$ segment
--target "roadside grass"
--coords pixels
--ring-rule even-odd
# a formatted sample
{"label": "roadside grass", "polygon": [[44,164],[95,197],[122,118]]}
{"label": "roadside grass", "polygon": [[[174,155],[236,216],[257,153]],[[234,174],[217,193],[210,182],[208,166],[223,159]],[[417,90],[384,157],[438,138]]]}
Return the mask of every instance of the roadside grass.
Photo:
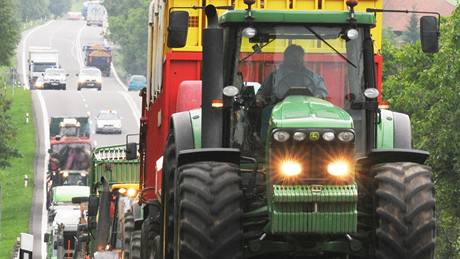
{"label": "roadside grass", "polygon": [[[22,157],[9,160],[12,167],[0,170],[0,184],[1,188],[0,205],[0,258],[11,258],[12,249],[20,232],[28,232],[31,209],[34,178],[35,136],[35,131],[32,113],[32,105],[31,92],[20,88],[9,88],[0,88],[0,91],[6,95],[8,99],[12,101],[10,110],[11,122],[16,130],[16,138],[11,144],[21,152]],[[24,187],[24,174],[29,176],[28,187]],[[29,112],[29,123],[25,124],[25,114]]]}

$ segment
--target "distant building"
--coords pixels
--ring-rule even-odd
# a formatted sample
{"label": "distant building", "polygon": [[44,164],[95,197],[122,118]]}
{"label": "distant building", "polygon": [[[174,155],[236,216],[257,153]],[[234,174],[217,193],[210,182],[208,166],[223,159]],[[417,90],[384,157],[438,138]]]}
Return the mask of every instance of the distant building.
{"label": "distant building", "polygon": [[[384,0],[383,8],[386,9],[411,10],[424,11],[430,11],[439,12],[443,16],[449,16],[453,12],[456,7],[450,0],[388,0]],[[397,13],[383,13],[383,23],[384,27],[388,27],[397,35],[401,35],[403,31],[405,31],[409,23],[410,18],[411,14]],[[417,15],[420,17],[421,15]]]}

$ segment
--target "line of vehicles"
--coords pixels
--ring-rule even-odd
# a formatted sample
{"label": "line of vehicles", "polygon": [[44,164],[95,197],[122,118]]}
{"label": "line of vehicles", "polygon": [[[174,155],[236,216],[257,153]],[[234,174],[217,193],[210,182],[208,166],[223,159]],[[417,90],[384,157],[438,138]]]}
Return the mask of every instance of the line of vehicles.
{"label": "line of vehicles", "polygon": [[[90,195],[73,200],[82,206],[75,242],[74,258],[143,258],[166,259],[189,258],[211,259],[274,258],[434,258],[435,242],[435,204],[431,168],[424,165],[429,153],[412,148],[410,119],[407,115],[379,108],[381,88],[381,0],[311,1],[296,0],[288,1],[253,0],[235,1],[172,1],[154,0],[150,3],[147,88],[141,91],[143,101],[139,143],[130,142],[127,135],[126,145],[93,150],[90,177]],[[283,81],[287,76],[275,75],[284,61],[286,47],[292,45],[302,48],[306,54],[299,61],[320,77],[327,89],[327,97],[312,96],[313,79],[304,79],[305,73],[293,72],[288,74],[303,79],[288,83],[285,93],[274,92],[268,105],[258,105],[255,85],[266,85],[266,80]],[[439,26],[436,16],[423,16],[421,20],[422,50],[427,53],[438,52]]]}

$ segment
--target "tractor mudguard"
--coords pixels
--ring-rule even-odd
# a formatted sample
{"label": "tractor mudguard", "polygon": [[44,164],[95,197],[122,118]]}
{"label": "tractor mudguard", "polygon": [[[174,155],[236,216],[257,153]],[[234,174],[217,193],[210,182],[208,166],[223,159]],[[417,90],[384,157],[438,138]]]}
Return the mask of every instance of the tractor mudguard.
{"label": "tractor mudguard", "polygon": [[394,149],[374,149],[364,158],[359,159],[358,162],[359,164],[368,166],[380,163],[405,162],[412,162],[422,164],[427,160],[429,156],[429,152],[421,150],[411,149],[404,149],[396,148]]}
{"label": "tractor mudguard", "polygon": [[202,149],[194,149],[184,150],[179,152],[178,161],[178,167],[187,164],[198,162],[208,161],[219,162],[227,162],[236,164],[240,164],[240,149],[224,148],[204,148]]}
{"label": "tractor mudguard", "polygon": [[411,141],[412,143],[411,130],[411,124],[409,116],[406,114],[395,112],[388,110],[381,110],[380,117],[380,122],[377,128],[377,145],[378,149],[390,149],[394,148],[399,149],[412,149]]}
{"label": "tractor mudguard", "polygon": [[188,111],[176,113],[171,116],[170,124],[170,128],[174,131],[174,138],[176,147],[178,151],[193,149],[195,145],[194,140],[193,131],[190,113]]}

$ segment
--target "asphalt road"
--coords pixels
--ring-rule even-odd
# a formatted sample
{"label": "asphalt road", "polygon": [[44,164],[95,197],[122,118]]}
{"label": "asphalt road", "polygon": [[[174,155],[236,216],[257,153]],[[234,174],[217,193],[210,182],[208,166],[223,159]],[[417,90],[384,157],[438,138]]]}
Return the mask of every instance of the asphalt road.
{"label": "asphalt road", "polygon": [[[81,44],[104,42],[101,29],[97,27],[87,27],[83,21],[55,20],[23,33],[21,44],[19,45],[17,58],[18,62],[18,71],[22,79],[27,65],[27,49],[32,46],[51,47],[60,51],[60,64],[70,76],[67,81],[67,90],[32,90],[34,115],[37,132],[37,149],[32,214],[30,226],[34,237],[34,258],[45,258],[45,245],[43,241],[43,233],[46,229],[46,210],[44,206],[44,182],[47,165],[47,150],[49,146],[49,132],[48,128],[49,118],[56,116],[83,116],[90,115],[90,119],[92,131],[91,139],[96,146],[103,146],[121,144],[125,143],[125,135],[129,133],[138,133],[141,100],[137,92],[128,92],[121,80],[114,77],[114,73],[109,77],[103,77],[102,92],[94,89],[84,89],[77,91],[77,74],[83,65],[83,59],[81,51]],[[107,135],[95,134],[95,118],[99,110],[117,110],[122,119],[123,135]]]}

